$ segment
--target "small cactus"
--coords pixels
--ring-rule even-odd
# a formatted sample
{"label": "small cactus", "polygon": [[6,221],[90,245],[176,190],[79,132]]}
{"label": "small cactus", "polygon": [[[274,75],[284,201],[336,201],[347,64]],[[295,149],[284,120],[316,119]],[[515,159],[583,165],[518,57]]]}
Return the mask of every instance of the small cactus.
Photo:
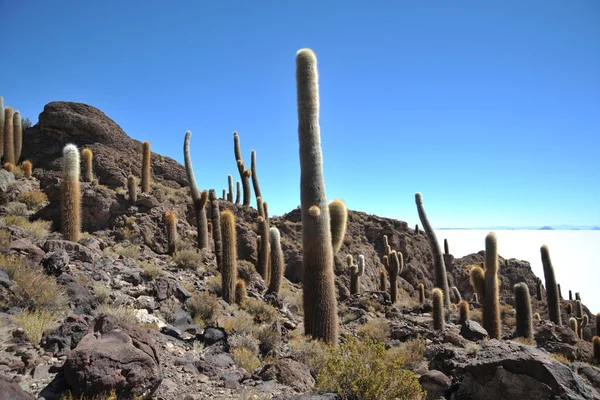
{"label": "small cactus", "polygon": [[536,281],[536,296],[539,301],[543,300],[542,289],[542,284],[541,279],[537,278]]}
{"label": "small cactus", "polygon": [[233,198],[234,194],[233,189],[233,178],[231,174],[229,174],[228,177],[228,192],[226,196],[227,201],[234,203],[233,202]]}
{"label": "small cactus", "polygon": [[592,340],[593,350],[593,355],[595,362],[595,363],[599,364],[600,362],[600,337],[598,336],[594,336]]}
{"label": "small cactus", "polygon": [[433,314],[433,324],[435,330],[443,330],[445,323],[444,311],[443,298],[443,294],[442,290],[438,288],[434,288],[432,292]]}
{"label": "small cactus", "polygon": [[281,286],[285,270],[285,264],[284,255],[281,246],[280,231],[275,227],[270,227],[269,232],[271,267],[270,279],[268,291],[270,293],[278,294]]}
{"label": "small cactus", "polygon": [[379,273],[379,290],[383,292],[387,292],[387,282],[386,271],[384,268],[380,268]]}
{"label": "small cactus", "polygon": [[499,266],[497,244],[495,233],[491,232],[486,236],[485,243],[485,296],[483,299],[483,326],[488,333],[490,338],[501,339],[501,324],[500,317],[499,294],[498,271]]}
{"label": "small cactus", "polygon": [[127,180],[128,193],[129,197],[129,201],[134,205],[137,201],[137,184],[136,179],[134,175],[129,175],[128,179]]}
{"label": "small cactus", "polygon": [[447,239],[444,239],[444,253],[445,255],[449,255],[450,254],[449,250],[449,246],[448,241]]}
{"label": "small cactus", "polygon": [[578,323],[576,319],[572,317],[570,318],[569,319],[569,326],[572,331],[575,332],[576,335],[578,335]]}
{"label": "small cactus", "polygon": [[141,183],[142,193],[150,193],[151,169],[151,153],[150,142],[146,141],[143,144],[142,168],[141,175]]}
{"label": "small cactus", "polygon": [[212,228],[213,234],[214,246],[214,250],[218,268],[220,270],[222,270],[222,256],[223,246],[221,228],[221,222],[219,206],[215,190],[211,189],[209,192],[209,196],[211,211]]}
{"label": "small cactus", "polygon": [[88,148],[84,148],[81,153],[81,157],[83,162],[83,182],[93,182],[93,152]]}
{"label": "small cactus", "polygon": [[459,315],[459,319],[458,321],[460,325],[464,324],[469,318],[469,304],[466,300],[462,300],[458,303]]}
{"label": "small cactus", "polygon": [[168,253],[169,255],[173,255],[175,253],[177,245],[177,217],[174,211],[167,211],[164,216],[164,220],[166,227],[167,231]]}
{"label": "small cactus", "polygon": [[350,268],[351,277],[350,294],[355,294],[359,293],[360,283],[360,276],[362,276],[364,272],[365,266],[365,260],[362,254],[358,256],[358,264],[352,264],[352,256],[348,254],[350,264],[348,265]]}
{"label": "small cactus", "polygon": [[415,225],[415,229],[414,231],[416,235],[419,235],[419,225],[417,224]]}
{"label": "small cactus", "polygon": [[582,318],[583,315],[583,311],[582,304],[580,300],[576,300],[575,303],[575,312],[576,318]]}
{"label": "small cactus", "polygon": [[11,163],[7,162],[2,165],[2,167],[3,169],[11,173],[14,173],[14,165]]}
{"label": "small cactus", "polygon": [[346,231],[348,214],[346,206],[342,200],[334,199],[328,205],[330,220],[330,225],[332,240],[333,250],[334,256],[339,251],[343,243]]}
{"label": "small cactus", "polygon": [[557,325],[561,325],[561,317],[559,307],[559,300],[557,284],[552,263],[550,258],[548,246],[544,245],[540,248],[546,286],[546,296],[549,318],[551,321]]}
{"label": "small cactus", "polygon": [[390,265],[388,269],[388,272],[390,280],[390,299],[393,305],[397,300],[397,278],[401,273],[403,269],[403,256],[401,252],[392,251],[389,258],[390,262]]}
{"label": "small cactus", "polygon": [[423,283],[419,283],[418,286],[419,303],[422,305],[425,303],[425,289]]}
{"label": "small cactus", "polygon": [[462,300],[462,296],[461,296],[460,292],[456,286],[453,286],[451,289],[455,299],[455,303],[457,304]]}
{"label": "small cactus", "polygon": [[570,289],[569,292],[569,301],[573,301],[572,291]]}
{"label": "small cactus", "polygon": [[389,244],[388,237],[387,235],[383,235],[383,241],[384,253],[384,257],[389,257],[390,251],[391,253],[391,248]]}
{"label": "small cactus", "polygon": [[245,301],[247,293],[246,285],[244,280],[240,279],[238,279],[235,286],[235,302],[239,307]]}
{"label": "small cactus", "polygon": [[529,289],[526,283],[522,282],[515,285],[514,287],[516,318],[516,337],[523,337],[532,340],[533,338],[532,312],[531,307],[531,303]]}
{"label": "small cactus", "polygon": [[568,304],[567,302],[566,311],[567,315],[570,316],[573,312],[573,305],[570,301]]}
{"label": "small cactus", "polygon": [[235,303],[235,287],[237,280],[237,238],[235,220],[233,213],[229,210],[225,210],[220,214],[221,220],[222,236],[223,248],[221,272],[222,276],[222,298],[229,304]]}
{"label": "small cactus", "polygon": [[4,142],[4,162],[9,163],[15,165],[14,142],[14,116],[13,107],[7,106],[4,111]]}
{"label": "small cactus", "polygon": [[585,313],[581,319],[581,323],[578,326],[579,330],[578,332],[578,336],[580,339],[584,339],[583,336],[583,329],[588,326],[589,320],[589,318]]}
{"label": "small cactus", "polygon": [[537,321],[541,321],[541,317],[539,313],[536,312],[534,315],[535,320]]}
{"label": "small cactus", "polygon": [[26,160],[21,164],[24,176],[27,179],[31,178],[32,174],[32,163],[28,160]]}
{"label": "small cactus", "polygon": [[485,296],[485,273],[482,267],[478,266],[473,266],[470,271],[470,282],[473,289],[478,297],[478,300],[482,301]]}
{"label": "small cactus", "polygon": [[240,181],[236,181],[236,193],[235,204],[238,205],[240,204],[241,196],[241,183]]}
{"label": "small cactus", "polygon": [[80,156],[77,147],[73,144],[67,144],[63,150],[61,196],[60,207],[61,205],[61,229],[64,239],[73,242],[78,242],[80,237],[81,225],[81,212],[80,175]]}

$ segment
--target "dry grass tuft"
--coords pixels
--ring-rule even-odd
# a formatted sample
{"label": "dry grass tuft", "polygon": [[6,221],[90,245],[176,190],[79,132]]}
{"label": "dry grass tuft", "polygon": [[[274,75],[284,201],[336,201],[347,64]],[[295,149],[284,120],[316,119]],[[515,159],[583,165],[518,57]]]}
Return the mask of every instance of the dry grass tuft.
{"label": "dry grass tuft", "polygon": [[16,226],[19,227],[32,236],[35,240],[40,240],[46,237],[50,232],[51,222],[42,220],[31,221],[27,218],[23,216],[12,216],[8,215],[0,218],[0,227]]}

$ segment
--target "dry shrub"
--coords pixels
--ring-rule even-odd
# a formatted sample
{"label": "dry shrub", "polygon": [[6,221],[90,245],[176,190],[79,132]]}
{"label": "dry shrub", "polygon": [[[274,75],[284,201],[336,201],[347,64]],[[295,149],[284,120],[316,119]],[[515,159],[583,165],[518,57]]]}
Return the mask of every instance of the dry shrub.
{"label": "dry shrub", "polygon": [[371,320],[359,327],[357,331],[357,335],[361,338],[369,338],[375,341],[379,342],[384,343],[388,340],[390,332],[389,321],[384,318],[378,318]]}
{"label": "dry shrub", "polygon": [[106,304],[110,298],[111,290],[106,284],[99,282],[94,282],[93,287],[94,298],[98,301],[99,304]]}
{"label": "dry shrub", "polygon": [[216,275],[211,277],[206,280],[204,284],[206,288],[209,292],[214,294],[218,296],[221,296],[222,292],[222,276],[219,274]]}
{"label": "dry shrub", "polygon": [[40,240],[44,238],[49,234],[50,230],[51,222],[42,220],[30,221],[27,217],[19,216],[3,216],[0,220],[0,227],[13,226],[19,227],[29,234],[35,239]]}
{"label": "dry shrub", "polygon": [[252,372],[261,366],[261,363],[256,354],[246,348],[243,347],[239,348],[234,348],[231,352],[233,358],[237,366],[244,369],[249,372]]}
{"label": "dry shrub", "polygon": [[22,327],[27,337],[31,343],[39,344],[44,332],[49,329],[56,327],[58,325],[52,313],[46,310],[40,310],[30,311],[26,310],[15,316],[14,318],[17,324]]}
{"label": "dry shrub", "polygon": [[292,334],[289,343],[293,353],[293,358],[299,362],[308,366],[313,376],[317,376],[327,363],[329,357],[330,347],[318,340],[313,340],[299,332]]}
{"label": "dry shrub", "polygon": [[11,202],[6,205],[5,209],[6,211],[5,215],[14,216],[20,216],[25,217],[29,214],[28,213],[27,205],[24,204],[19,202]]}
{"label": "dry shrub", "polygon": [[18,201],[25,204],[29,210],[37,211],[43,207],[48,202],[48,198],[46,194],[42,191],[38,190],[33,190],[35,191],[30,191],[21,193],[18,198]]}
{"label": "dry shrub", "polygon": [[303,303],[302,290],[291,286],[288,282],[284,280],[279,294],[282,299],[284,303],[291,312],[298,315],[304,315],[303,308]]}
{"label": "dry shrub", "polygon": [[5,271],[16,285],[14,292],[18,298],[21,306],[37,310],[47,310],[53,312],[61,311],[67,305],[67,297],[62,287],[58,284],[53,276],[46,275],[42,269],[38,267],[30,267],[25,265],[25,261],[19,257],[0,255],[0,268]]}
{"label": "dry shrub", "polygon": [[0,250],[8,250],[10,246],[13,241],[12,234],[7,230],[4,229],[0,230]]}
{"label": "dry shrub", "polygon": [[125,247],[120,244],[118,244],[112,248],[107,248],[103,251],[116,259],[120,256],[127,258],[137,259],[139,256],[140,250],[138,246],[132,245]]}
{"label": "dry shrub", "polygon": [[256,335],[260,344],[259,348],[262,355],[267,355],[273,351],[281,344],[282,340],[281,334],[271,325],[267,325],[259,329]]}
{"label": "dry shrub", "polygon": [[535,347],[537,346],[537,342],[533,339],[529,339],[524,337],[517,337],[513,339],[512,340],[518,343],[526,345]]}
{"label": "dry shrub", "polygon": [[202,254],[196,250],[191,248],[183,249],[176,252],[173,256],[173,261],[181,268],[198,268],[203,260]]}
{"label": "dry shrub", "polygon": [[103,313],[113,315],[118,318],[121,322],[132,325],[137,325],[138,323],[134,307],[125,305],[115,306],[109,304],[101,305],[96,311],[96,315]]}
{"label": "dry shrub", "polygon": [[392,355],[401,357],[404,361],[404,366],[409,369],[413,369],[422,361],[427,344],[425,340],[421,338],[410,340],[402,343],[398,346],[394,347],[389,350]]}
{"label": "dry shrub", "polygon": [[256,323],[267,323],[269,324],[274,322],[278,319],[279,315],[276,309],[272,306],[262,301],[248,297],[241,308],[246,311],[253,316]]}
{"label": "dry shrub", "polygon": [[152,262],[142,261],[138,261],[137,266],[142,270],[141,275],[144,278],[149,280],[153,280],[160,274],[161,270],[161,268],[156,264],[150,263]]}
{"label": "dry shrub", "polygon": [[195,322],[201,326],[209,325],[214,323],[218,314],[222,311],[222,307],[217,298],[204,291],[201,292],[194,292],[190,298],[186,302],[187,308]]}
{"label": "dry shrub", "polygon": [[254,354],[258,354],[260,343],[258,339],[246,333],[240,334],[235,333],[228,337],[228,342],[230,349],[241,348],[245,348],[252,351]]}
{"label": "dry shrub", "polygon": [[254,319],[250,314],[242,310],[238,310],[233,316],[226,316],[219,318],[218,322],[220,327],[221,327],[229,334],[235,334],[233,333],[253,335],[254,330],[255,326]]}
{"label": "dry shrub", "polygon": [[482,311],[480,308],[477,308],[470,310],[469,317],[470,320],[477,322],[481,324],[483,322],[482,317]]}

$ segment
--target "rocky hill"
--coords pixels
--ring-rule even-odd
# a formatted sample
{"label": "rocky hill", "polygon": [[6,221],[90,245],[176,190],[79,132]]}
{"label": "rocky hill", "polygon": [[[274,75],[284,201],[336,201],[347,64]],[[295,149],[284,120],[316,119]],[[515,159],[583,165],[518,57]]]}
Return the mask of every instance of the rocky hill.
{"label": "rocky hill", "polygon": [[[537,279],[526,261],[499,257],[499,293],[503,340],[489,339],[481,324],[481,304],[474,299],[468,268],[483,263],[484,251],[456,259],[450,254],[444,254],[448,282],[469,302],[470,318],[459,325],[456,305],[450,307],[443,330],[433,329],[430,295],[435,283],[432,253],[425,235],[408,227],[404,222],[355,211],[348,212],[347,230],[340,251],[335,254],[335,279],[342,346],[335,350],[303,336],[301,210],[270,219],[270,225],[280,229],[286,276],[279,294],[266,294],[266,284],[256,270],[259,214],[255,209],[218,199],[219,211],[231,210],[235,216],[237,235],[237,270],[246,287],[246,299],[230,306],[221,299],[222,286],[212,240],[208,249],[196,250],[196,218],[184,168],[170,158],[151,153],[152,188],[132,205],[126,187],[129,174],[139,176],[142,168],[142,144],[128,137],[118,125],[98,109],[79,103],[53,102],[45,106],[37,124],[23,132],[22,158],[33,162],[33,178],[24,178],[22,170],[0,170],[0,378],[0,399],[112,398],[190,399],[344,399],[344,380],[382,391],[356,398],[389,399],[388,393],[401,393],[408,399],[432,399],[514,399],[600,399],[600,373],[594,361],[591,340],[596,333],[595,317],[583,306],[588,322],[579,336],[566,325],[574,303],[560,298],[562,327],[549,322],[545,289],[538,294]],[[83,236],[77,243],[64,240],[60,233],[62,148],[70,142],[93,151],[94,182],[81,182]],[[533,311],[541,317],[534,321],[534,341],[515,339],[514,285],[521,282],[528,284]],[[391,248],[403,254],[404,267],[398,280],[399,299],[392,305],[388,291],[380,291],[385,235]],[[350,269],[346,263],[346,255],[364,255],[365,267],[357,294],[350,294]],[[177,215],[178,244],[176,253],[170,254],[164,215],[170,210]],[[423,283],[426,299],[421,305],[417,288]],[[374,366],[375,360],[388,366],[380,370]]]}

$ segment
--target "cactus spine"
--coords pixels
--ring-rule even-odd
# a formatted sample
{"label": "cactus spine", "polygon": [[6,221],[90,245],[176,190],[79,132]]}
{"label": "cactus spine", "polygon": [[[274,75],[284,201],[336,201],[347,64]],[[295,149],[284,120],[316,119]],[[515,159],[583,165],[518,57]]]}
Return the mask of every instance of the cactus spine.
{"label": "cactus spine", "polygon": [[393,304],[397,301],[397,277],[401,274],[404,265],[403,260],[403,256],[401,252],[392,251],[388,259],[389,263],[388,273],[390,280],[390,299]]}
{"label": "cactus spine", "polygon": [[433,257],[435,268],[435,286],[442,290],[444,297],[444,303],[445,307],[449,307],[450,303],[449,295],[449,291],[446,272],[443,255],[435,233],[428,219],[423,204],[422,194],[418,192],[415,195],[415,199],[420,220],[424,231],[429,242]]}
{"label": "cactus spine", "polygon": [[262,199],[262,196],[259,184],[257,175],[256,160],[256,151],[252,149],[251,154],[251,171],[252,183],[255,195],[256,198],[261,197]]}
{"label": "cactus spine", "polygon": [[167,232],[168,252],[169,255],[173,255],[175,253],[177,245],[177,217],[174,211],[167,211],[164,216],[164,220],[166,227]]}
{"label": "cactus spine", "polygon": [[23,174],[24,172],[24,177],[28,179],[31,178],[32,174],[32,164],[29,160],[25,160],[22,164]]}
{"label": "cactus spine", "polygon": [[63,148],[61,198],[60,204],[61,208],[61,229],[64,239],[74,242],[78,242],[80,237],[81,225],[81,204],[80,185],[79,181],[80,177],[80,156],[77,147],[73,144],[68,144]]}
{"label": "cactus spine", "polygon": [[550,256],[548,247],[544,244],[541,248],[541,254],[546,286],[546,293],[548,312],[550,321],[551,321],[558,325],[562,325],[559,307],[559,301],[557,284]]}
{"label": "cactus spine", "polygon": [[459,324],[464,324],[469,318],[469,304],[466,300],[462,300],[458,303],[459,315]]}
{"label": "cactus spine", "polygon": [[245,301],[247,293],[246,285],[244,280],[240,279],[238,279],[235,286],[235,302],[238,306],[243,304],[242,303]]}
{"label": "cactus spine", "polygon": [[211,215],[213,234],[215,256],[217,261],[218,270],[222,270],[222,258],[223,246],[221,228],[221,221],[218,201],[216,197],[216,193],[214,189],[209,190],[209,195],[211,211]]}
{"label": "cactus spine", "polygon": [[364,273],[365,266],[365,262],[364,255],[358,255],[358,264],[353,264],[352,256],[350,254],[347,259],[349,261],[348,265],[350,268],[351,277],[350,294],[355,294],[359,293],[360,283],[360,278]]}
{"label": "cactus spine", "polygon": [[137,201],[137,183],[134,175],[129,175],[127,182],[128,191],[129,197],[129,201],[134,205]]}
{"label": "cactus spine", "polygon": [[281,247],[280,232],[276,227],[271,227],[269,231],[270,250],[271,258],[271,271],[268,292],[278,294],[280,289],[284,274],[285,268],[283,251]]}
{"label": "cactus spine", "polygon": [[418,286],[419,303],[422,305],[424,304],[425,300],[425,289],[423,283],[419,283]]}
{"label": "cactus spine", "polygon": [[435,330],[444,330],[445,320],[444,315],[443,294],[442,290],[438,288],[434,288],[432,292],[433,314],[433,325]]}
{"label": "cactus spine", "polygon": [[309,49],[300,49],[296,56],[296,71],[299,149],[301,170],[301,205],[304,277],[303,282],[303,297],[305,317],[305,334],[321,340],[328,344],[337,345],[338,339],[337,302],[335,292],[333,264],[333,250],[330,226],[329,208],[327,202],[322,168],[323,162],[320,141],[318,76],[316,55]]}
{"label": "cactus spine", "polygon": [[240,204],[241,190],[241,185],[240,181],[236,181],[236,193],[235,204],[238,205]]}
{"label": "cactus spine", "polygon": [[533,338],[533,332],[532,315],[530,294],[529,289],[526,283],[522,282],[515,285],[514,286],[516,317],[516,337],[523,337],[532,340]]}
{"label": "cactus spine", "polygon": [[22,132],[23,134],[22,125],[22,119],[19,111],[15,111],[13,118],[14,140],[14,159],[16,163],[20,159],[22,148]]}
{"label": "cactus spine", "polygon": [[151,168],[150,167],[151,159],[151,155],[150,142],[146,141],[143,144],[142,170],[141,177],[142,175],[141,181],[142,193],[150,193]]}
{"label": "cactus spine", "polygon": [[235,218],[232,212],[228,210],[224,210],[221,214],[221,221],[223,248],[221,273],[222,275],[222,294],[223,298],[227,303],[231,304],[235,303],[235,286],[237,279],[237,238],[236,233]]}
{"label": "cactus spine", "polygon": [[7,163],[15,164],[14,153],[14,137],[13,114],[13,108],[9,106],[5,108],[4,133],[4,162]]}
{"label": "cactus spine", "polygon": [[328,205],[330,217],[331,236],[332,236],[333,253],[337,254],[341,247],[345,236],[347,225],[347,219],[348,215],[346,206],[343,201],[339,199],[336,199],[331,201]]}
{"label": "cactus spine", "polygon": [[234,203],[233,202],[233,178],[231,174],[229,174],[228,177],[228,186],[227,201]]}
{"label": "cactus spine", "polygon": [[81,155],[83,162],[83,182],[92,182],[93,178],[93,162],[92,164],[93,155],[92,151],[88,148],[82,149]]}
{"label": "cactus spine", "polygon": [[184,160],[187,178],[194,207],[197,227],[197,248],[202,249],[207,248],[209,243],[208,226],[207,218],[205,209],[208,199],[208,193],[204,190],[201,194],[198,189],[192,164],[190,150],[191,131],[187,130],[185,135],[184,144]]}

